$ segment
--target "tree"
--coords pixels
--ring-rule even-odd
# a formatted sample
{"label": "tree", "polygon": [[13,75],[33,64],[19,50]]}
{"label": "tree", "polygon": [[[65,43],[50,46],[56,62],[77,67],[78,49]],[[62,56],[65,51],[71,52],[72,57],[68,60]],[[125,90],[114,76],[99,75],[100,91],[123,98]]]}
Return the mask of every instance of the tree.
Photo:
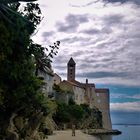
{"label": "tree", "polygon": [[71,122],[72,121],[78,122],[81,121],[82,117],[83,119],[84,112],[81,106],[76,104],[69,106],[69,113],[71,114],[72,118]]}
{"label": "tree", "polygon": [[10,21],[9,16],[12,16],[13,14],[21,18],[27,22],[29,21],[25,19],[19,14],[13,10],[12,10],[10,6],[12,5],[10,4],[14,4],[16,8],[16,11],[20,4],[19,2],[29,2],[38,1],[36,0],[0,0],[0,16],[6,20],[7,22],[12,23],[14,22]]}
{"label": "tree", "polygon": [[[17,22],[19,22],[21,29],[25,29],[25,27],[28,31],[28,34],[30,31],[30,34],[33,33],[38,23],[39,24],[41,20],[39,13],[40,14],[41,14],[40,7],[39,9],[38,4],[30,3],[28,3],[26,9],[25,7],[24,12],[20,11],[19,10],[20,3],[18,2],[28,2],[37,1],[35,0],[0,0],[0,17],[1,17],[0,19],[4,20],[6,22],[11,25],[11,27],[15,29],[16,31],[18,27],[19,29],[19,26],[17,26]],[[24,36],[24,31],[22,35],[22,32],[19,33],[23,36]],[[34,15],[34,10],[36,10],[36,12]],[[28,14],[23,14],[26,12],[28,12]],[[30,10],[30,11],[28,10],[29,8]],[[21,26],[22,24],[22,28]]]}
{"label": "tree", "polygon": [[57,102],[58,107],[56,113],[56,115],[55,113],[53,117],[55,121],[58,125],[60,125],[66,123],[68,124],[69,123],[75,122],[77,124],[80,122],[83,117],[84,113],[84,112],[80,105],[72,104],[67,105],[66,103],[61,102]]}
{"label": "tree", "polygon": [[[47,73],[49,68],[50,69],[51,69],[51,65],[50,63],[52,62],[51,58],[53,58],[53,55],[57,55],[58,51],[56,50],[60,49],[57,47],[60,45],[60,41],[56,41],[53,46],[48,46],[52,49],[48,50],[49,49],[41,46],[42,45],[36,44],[31,41],[29,48],[29,54],[33,56],[33,58],[35,61],[34,60],[35,66],[35,75],[38,76],[38,72],[41,71],[39,72]],[[46,53],[49,52],[48,54]]]}
{"label": "tree", "polygon": [[[13,18],[16,29],[15,28],[14,29],[12,24],[9,24],[5,18],[2,18],[0,25],[2,31],[0,35],[1,37],[0,43],[1,45],[1,54],[3,57],[0,64],[1,64],[0,75],[1,73],[1,87],[4,92],[5,90],[5,99],[10,100],[13,104],[13,105],[17,103],[16,101],[20,102],[19,101],[18,99],[23,98],[27,93],[32,95],[27,95],[29,96],[33,96],[32,92],[35,93],[36,91],[41,92],[37,90],[41,87],[41,81],[33,76],[33,64],[31,60],[32,56],[27,53],[29,48],[28,48],[30,41],[30,37],[31,33],[26,27],[23,23],[21,18],[17,16]],[[33,9],[35,8],[38,12],[38,9],[33,4]],[[8,105],[6,102],[6,106]],[[10,104],[9,107],[11,107]]]}
{"label": "tree", "polygon": [[67,123],[70,122],[70,116],[68,108],[68,105],[62,102],[57,102],[57,107],[58,105],[57,109],[56,114],[55,113],[53,117],[55,121],[57,124],[63,123]]}
{"label": "tree", "polygon": [[[35,30],[37,26],[41,20],[41,13],[38,4],[34,4],[28,3],[25,7],[23,12],[18,9],[19,5],[17,2],[20,2],[17,0],[0,0],[0,59],[0,115],[0,133],[3,137],[1,138],[7,137],[11,139],[11,135],[15,135],[14,129],[10,128],[12,127],[11,122],[14,123],[14,120],[17,115],[20,115],[28,120],[28,127],[24,128],[20,131],[18,129],[19,137],[25,138],[29,131],[35,128],[29,129],[31,124],[32,120],[36,119],[41,120],[41,117],[51,112],[51,107],[48,102],[50,100],[42,93],[41,88],[44,83],[40,78],[34,75],[35,67],[34,65],[35,63],[33,59],[33,54],[35,54],[32,48],[31,44],[34,44],[30,37]],[[41,45],[37,47],[41,50]],[[42,51],[37,53],[39,55]],[[8,136],[9,132],[10,136]],[[37,123],[36,126],[37,128]]]}

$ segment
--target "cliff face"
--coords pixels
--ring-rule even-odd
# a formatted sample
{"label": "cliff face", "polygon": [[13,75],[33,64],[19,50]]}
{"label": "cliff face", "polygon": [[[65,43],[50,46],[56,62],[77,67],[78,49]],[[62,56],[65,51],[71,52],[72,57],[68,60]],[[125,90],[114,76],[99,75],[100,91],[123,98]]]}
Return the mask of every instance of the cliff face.
{"label": "cliff face", "polygon": [[[51,134],[56,127],[57,127],[51,118],[51,116],[44,116],[43,113],[40,112],[40,113],[33,114],[29,117],[28,118],[15,113],[13,113],[9,119],[9,121],[6,126],[4,121],[3,124],[5,125],[5,127],[1,127],[1,131],[0,129],[2,135],[1,135],[0,139],[11,140],[43,140],[48,137],[47,136],[46,134]],[[2,122],[1,123],[2,125]]]}
{"label": "cliff face", "polygon": [[43,117],[42,113],[35,114],[31,116],[29,117],[31,118],[25,118],[22,116],[17,115],[19,114],[13,113],[10,118],[9,121],[8,127],[6,128],[5,133],[6,135],[4,136],[6,140],[19,140],[23,139],[30,140],[28,139],[32,140],[36,140],[34,139],[39,138],[39,140],[40,140],[39,135],[38,129],[40,125],[43,120],[44,116]]}

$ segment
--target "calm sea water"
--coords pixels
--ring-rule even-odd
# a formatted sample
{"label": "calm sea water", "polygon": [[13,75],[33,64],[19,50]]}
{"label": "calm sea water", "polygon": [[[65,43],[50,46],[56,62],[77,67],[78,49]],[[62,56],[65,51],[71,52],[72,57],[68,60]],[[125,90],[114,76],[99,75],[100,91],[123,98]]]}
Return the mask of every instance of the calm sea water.
{"label": "calm sea water", "polygon": [[140,140],[140,125],[113,125],[113,129],[117,129],[121,131],[122,133],[121,135],[107,136],[109,135],[97,137],[97,140]]}
{"label": "calm sea water", "polygon": [[113,136],[112,140],[140,140],[140,125],[113,125],[113,129],[117,129],[123,132],[122,133],[121,135]]}

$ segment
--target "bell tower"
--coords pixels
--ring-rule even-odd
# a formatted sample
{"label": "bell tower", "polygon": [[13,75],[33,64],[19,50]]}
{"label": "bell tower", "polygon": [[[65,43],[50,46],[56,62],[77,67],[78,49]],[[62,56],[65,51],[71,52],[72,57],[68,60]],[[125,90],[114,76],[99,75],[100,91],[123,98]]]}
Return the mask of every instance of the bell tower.
{"label": "bell tower", "polygon": [[70,81],[75,80],[75,68],[76,64],[73,59],[72,56],[67,64],[67,80]]}

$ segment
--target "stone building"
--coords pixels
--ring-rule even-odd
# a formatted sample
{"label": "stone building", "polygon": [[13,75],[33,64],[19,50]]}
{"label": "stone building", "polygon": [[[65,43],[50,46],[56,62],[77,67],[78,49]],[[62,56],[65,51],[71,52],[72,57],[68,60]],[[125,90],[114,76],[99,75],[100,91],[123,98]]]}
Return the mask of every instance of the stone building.
{"label": "stone building", "polygon": [[42,77],[43,78],[45,83],[42,89],[46,96],[48,96],[52,95],[53,91],[53,87],[52,89],[53,85],[53,80],[54,74],[52,69],[50,68],[46,68],[46,73],[39,71],[39,77]]}
{"label": "stone building", "polygon": [[106,129],[112,129],[111,119],[110,114],[110,104],[109,106],[110,100],[109,93],[109,89],[100,88],[96,88],[95,90],[95,94],[96,93],[94,98],[95,98],[94,104],[98,109],[99,107],[99,109],[102,113],[102,117],[103,127]]}
{"label": "stone building", "polygon": [[75,102],[78,104],[82,104],[80,103],[88,104],[92,109],[94,105],[93,104],[93,93],[95,93],[95,87],[94,83],[88,83],[88,79],[86,79],[86,83],[81,83],[75,79],[76,68],[76,64],[74,60],[72,59],[74,58],[70,58],[70,59],[67,65],[67,81],[72,84],[76,86],[75,87],[73,91],[74,91],[75,97]]}
{"label": "stone building", "polygon": [[109,89],[97,88],[96,87],[94,83],[89,83],[87,78],[85,83],[82,83],[76,80],[76,64],[72,57],[67,64],[67,80],[65,80],[61,81],[61,77],[56,74],[54,74],[53,83],[54,83],[59,86],[62,91],[57,93],[55,93],[55,98],[56,100],[60,100],[66,103],[68,103],[69,99],[72,98],[76,103],[77,104],[85,104],[89,105],[90,108],[97,108],[102,112],[102,116],[103,128],[106,129],[111,130],[112,128],[111,120],[110,115],[110,109],[109,102],[110,104],[109,95]]}
{"label": "stone building", "polygon": [[58,74],[54,73],[53,81],[54,82],[52,83],[57,85],[62,81],[60,76]]}
{"label": "stone building", "polygon": [[80,83],[80,82],[75,80],[76,64],[73,59],[74,58],[70,58],[70,59],[67,65],[67,81],[63,81],[63,83],[64,84],[60,83],[61,87],[73,92],[74,94],[74,99],[77,104],[87,104],[91,107],[89,108],[93,108],[95,107],[99,109],[102,113],[103,128],[108,129],[112,129],[112,127],[110,115],[110,109],[109,102],[110,104],[109,95],[109,89],[105,89],[99,88],[101,89],[96,88],[95,84],[93,83],[88,83],[88,79],[87,78],[85,83]]}

